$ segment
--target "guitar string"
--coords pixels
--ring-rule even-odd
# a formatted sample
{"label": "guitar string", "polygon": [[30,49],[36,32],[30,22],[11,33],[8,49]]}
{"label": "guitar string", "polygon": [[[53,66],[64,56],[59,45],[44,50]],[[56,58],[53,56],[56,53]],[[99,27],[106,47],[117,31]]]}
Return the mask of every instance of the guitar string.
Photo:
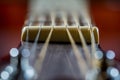
{"label": "guitar string", "polygon": [[91,57],[91,61],[92,65],[91,65],[93,69],[95,66],[94,61],[96,60],[94,56],[95,56],[96,50],[95,46],[96,48],[95,39],[94,32],[92,28],[92,25],[90,15],[88,14],[89,12],[88,8],[87,7],[88,7],[86,3],[85,7],[86,5],[86,9],[84,10],[83,8],[82,14],[86,22],[90,29],[91,43],[91,54],[92,52]]}
{"label": "guitar string", "polygon": [[[72,38],[72,35],[70,33],[69,29],[66,30],[67,32],[70,36]],[[94,43],[92,43],[93,45],[92,45],[92,49],[94,48]],[[48,36],[44,45],[47,44],[46,42],[47,42]],[[74,45],[77,47],[73,38]],[[50,31],[49,34],[51,33],[52,36],[52,33],[51,30],[54,31],[51,29]],[[95,42],[92,39],[91,42]],[[48,40],[48,44],[49,44],[49,40]],[[29,33],[29,30],[28,30],[28,33]],[[47,49],[47,46],[49,46],[47,45],[46,48]],[[43,52],[46,52],[46,51],[43,51]],[[91,51],[93,52],[94,50]],[[78,31],[80,33],[79,30]],[[47,35],[50,36],[50,35]],[[67,27],[67,26],[66,26]],[[29,28],[28,29],[29,29]],[[29,36],[28,37],[29,37]],[[92,36],[91,37],[92,37]],[[29,40],[29,39],[28,39]],[[28,42],[28,41],[27,42]],[[44,47],[44,46],[43,46]],[[78,50],[79,51],[79,50]]]}
{"label": "guitar string", "polygon": [[84,59],[83,58],[80,52],[79,51],[79,50],[76,45],[67,27],[66,29],[67,33],[72,46],[75,56],[77,60],[78,65],[80,69],[84,76],[87,69],[86,66],[87,66]]}
{"label": "guitar string", "polygon": [[[37,35],[36,35],[34,43],[31,49],[30,50],[31,53],[35,53],[37,45],[37,43],[39,39],[41,28],[42,27],[40,23],[39,28]],[[27,42],[25,46],[27,47],[25,48],[28,48],[29,36],[30,26],[32,26],[34,22],[33,22],[35,19],[32,15],[29,20],[29,24],[27,28],[27,32],[26,41]]]}
{"label": "guitar string", "polygon": [[[68,26],[65,13],[63,13],[63,20],[66,27],[66,30],[70,41],[74,52],[75,56],[76,57],[79,68],[82,73],[82,74],[84,77],[87,69],[85,61],[82,56],[76,44],[75,43],[75,42],[69,30],[68,29],[67,24]],[[81,65],[81,63],[82,63],[82,64]]]}
{"label": "guitar string", "polygon": [[83,16],[85,17],[87,18],[85,18],[90,29],[89,28],[90,32],[91,42],[91,54],[92,52],[91,57],[92,61],[91,59],[92,68],[95,68],[96,67],[94,61],[96,60],[94,56],[95,56],[96,50],[95,45],[96,47],[95,42],[95,38],[92,26],[91,21],[91,19],[87,16]]}
{"label": "guitar string", "polygon": [[[40,23],[39,27],[38,32],[35,38],[34,43],[31,49],[30,50],[31,53],[35,53],[36,52],[37,44],[39,39],[42,26]],[[32,55],[32,57],[33,57],[33,56]]]}
{"label": "guitar string", "polygon": [[[46,55],[47,48],[49,44],[50,39],[53,31],[53,29],[52,27],[47,38],[42,48],[40,53],[39,54],[37,59],[35,63],[35,67],[36,71],[41,71],[42,64]],[[40,65],[39,66],[39,64],[40,64]]]}
{"label": "guitar string", "polygon": [[[69,33],[67,29],[68,35],[70,32]],[[52,24],[54,24],[53,22]],[[68,22],[64,21],[67,22],[65,24]],[[83,42],[82,41],[82,43],[83,43]],[[85,44],[84,43],[84,45],[85,45]]]}
{"label": "guitar string", "polygon": [[[66,53],[65,55],[66,57],[70,68],[72,73],[74,77],[75,79],[76,77],[75,70],[74,72],[73,66],[68,55]],[[67,21],[64,21],[64,24],[68,24]],[[61,12],[60,12],[61,14],[63,13]],[[59,15],[60,15],[60,14],[59,13]]]}
{"label": "guitar string", "polygon": [[[66,58],[68,62],[68,64],[72,73],[74,78],[76,78],[76,76],[75,72],[73,68],[73,66],[68,55],[65,53]],[[59,15],[63,13],[61,11],[60,14],[57,15],[61,16],[63,15]],[[61,25],[63,25],[62,23]],[[57,17],[57,16],[56,15],[56,17]],[[62,18],[61,19],[62,21]],[[65,22],[64,21],[64,23],[65,23]],[[67,23],[67,22],[66,21],[66,23]]]}
{"label": "guitar string", "polygon": [[[39,41],[39,39],[42,27],[44,24],[45,23],[40,22],[38,26],[39,27],[38,32],[35,38],[34,43],[31,49],[31,53],[35,53],[38,41]],[[39,22],[39,19],[38,20]]]}
{"label": "guitar string", "polygon": [[32,27],[33,22],[35,19],[35,17],[34,16],[30,16],[28,21],[26,21],[28,25],[27,27],[26,38],[26,43],[24,47],[27,48],[28,48],[29,40],[29,35],[30,31],[29,33],[30,27],[31,25]]}
{"label": "guitar string", "polygon": [[87,63],[90,67],[90,62],[91,58],[90,60],[91,56],[90,58],[90,52],[85,41],[85,39],[81,30],[80,27],[78,14],[74,13],[73,16],[74,19],[77,26],[78,26],[78,30],[77,28],[79,35],[79,37],[81,41],[83,47],[84,53],[85,51],[85,56],[87,60]]}
{"label": "guitar string", "polygon": [[56,16],[54,11],[51,11],[51,14],[50,12],[51,16],[52,25],[54,28],[55,24],[55,20]]}
{"label": "guitar string", "polygon": [[28,48],[29,36],[29,27],[32,25],[31,20],[27,28],[26,39],[26,43],[25,48]]}
{"label": "guitar string", "polygon": [[[95,47],[96,45],[95,45],[95,37],[94,37],[93,28],[92,28],[91,20],[87,11],[86,13],[85,12],[81,14],[83,16],[83,19],[84,19],[85,23],[87,23],[88,26],[90,31],[90,38],[91,38],[91,60],[90,60],[91,62],[90,63],[91,63],[91,68],[94,68],[95,67],[95,64],[94,64],[95,58],[94,58],[94,55],[95,55],[96,49]],[[84,14],[85,13],[85,14]]]}
{"label": "guitar string", "polygon": [[95,68],[96,67],[94,62],[95,58],[94,55],[95,57],[96,50],[95,45],[96,47],[95,43],[95,39],[93,31],[92,26],[88,25],[90,26],[91,40],[92,45],[91,43],[92,53],[92,68]]}
{"label": "guitar string", "polygon": [[54,18],[53,15],[53,13],[51,17],[52,22],[52,27],[45,42],[42,48],[40,53],[39,54],[37,59],[35,63],[35,67],[36,71],[41,71],[43,61],[44,61],[46,54],[49,43],[50,39],[51,38],[54,26],[53,25],[54,25],[54,21],[56,21],[52,18]]}

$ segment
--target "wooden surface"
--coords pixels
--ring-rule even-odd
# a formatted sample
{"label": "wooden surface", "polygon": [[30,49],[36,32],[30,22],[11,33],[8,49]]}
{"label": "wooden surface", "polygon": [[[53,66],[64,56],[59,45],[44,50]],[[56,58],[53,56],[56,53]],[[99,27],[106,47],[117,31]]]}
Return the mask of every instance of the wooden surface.
{"label": "wooden surface", "polygon": [[[23,42],[23,44],[21,46],[20,52],[21,51],[24,49],[25,49],[26,45],[28,45],[28,49],[31,53],[31,54],[28,58],[24,58],[29,60],[29,65],[33,67],[37,73],[38,75],[37,79],[46,80],[63,80],[63,79],[67,80],[72,79],[76,80],[80,79],[84,80],[85,77],[83,76],[79,76],[83,74],[82,73],[83,68],[81,67],[79,67],[78,63],[79,63],[85,68],[87,68],[84,70],[89,70],[91,69],[88,64],[86,66],[87,61],[85,56],[84,51],[80,44],[78,45],[77,46],[81,54],[78,56],[81,56],[85,62],[85,66],[84,63],[84,62],[77,61],[77,59],[74,53],[74,51],[71,45],[72,44],[66,43],[67,44],[58,43],[60,44],[56,43],[53,43],[49,44],[48,48],[47,49],[45,57],[42,64],[38,63],[36,67],[40,69],[36,69],[35,64],[38,61],[36,60],[40,61],[43,58],[38,58],[40,57],[39,55],[45,53],[40,53],[42,48],[43,48],[44,44],[42,43],[37,44],[35,47],[36,47],[35,50],[32,50],[34,45],[36,44],[32,43],[27,43]],[[88,49],[90,50],[91,53],[91,45],[88,45]],[[28,64],[26,64],[26,63],[21,66],[23,67]],[[98,52],[101,49],[97,48],[96,48]],[[88,55],[91,54],[90,52]],[[96,45],[97,47],[99,46],[97,45]],[[91,62],[90,65],[92,65]],[[41,59],[39,60],[37,59]],[[41,70],[40,68],[41,66]]]}

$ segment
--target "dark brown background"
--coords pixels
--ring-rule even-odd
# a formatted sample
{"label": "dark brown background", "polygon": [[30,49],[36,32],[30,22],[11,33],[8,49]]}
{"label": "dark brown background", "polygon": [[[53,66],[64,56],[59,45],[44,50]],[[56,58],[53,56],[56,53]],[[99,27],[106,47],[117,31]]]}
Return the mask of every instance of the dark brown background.
{"label": "dark brown background", "polygon": [[[120,59],[120,54],[119,56],[120,50],[120,31],[120,1],[118,0],[91,0],[90,3],[91,3],[90,8],[90,12],[91,10],[92,17],[94,21],[99,28],[100,34],[100,43],[101,47],[105,50],[111,49],[115,51],[117,56],[117,57],[115,58]],[[8,54],[9,50],[13,47],[17,47],[20,42],[20,39],[21,31],[25,18],[27,11],[27,0],[0,0],[0,55],[2,56]]]}

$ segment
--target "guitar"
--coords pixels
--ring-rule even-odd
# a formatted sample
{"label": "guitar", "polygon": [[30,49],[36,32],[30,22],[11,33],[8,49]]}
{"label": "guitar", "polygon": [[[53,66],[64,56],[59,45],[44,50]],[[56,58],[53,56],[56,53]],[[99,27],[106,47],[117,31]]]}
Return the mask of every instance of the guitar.
{"label": "guitar", "polygon": [[[70,7],[76,9],[74,12],[69,9],[65,5],[61,6],[60,2],[64,3],[61,0],[54,10],[52,6],[49,10],[42,11],[39,7],[37,10],[37,5],[34,7],[36,7],[33,12],[37,12],[35,13],[31,13],[30,18],[26,20],[25,26],[22,31],[21,40],[21,44],[19,48],[12,48],[10,51],[11,60],[10,58],[10,64],[5,67],[1,73],[1,79],[4,80],[56,80],[107,80],[105,79],[115,80],[119,78],[119,71],[114,64],[114,60],[115,55],[113,51],[108,51],[106,52],[101,49],[99,43],[99,35],[98,28],[91,25],[91,22],[86,10],[82,10],[85,12],[81,13],[75,8],[78,7],[78,6]],[[78,3],[75,1],[69,2],[74,5]],[[44,3],[44,6],[47,6],[48,4],[43,2],[41,5]],[[38,9],[40,9],[40,16],[38,13]],[[48,5],[47,9],[51,6],[49,1],[49,7]],[[84,8],[80,6],[79,6],[79,8]],[[61,7],[65,9],[61,10]],[[58,7],[60,6],[60,9]],[[86,9],[85,6],[84,9]]]}

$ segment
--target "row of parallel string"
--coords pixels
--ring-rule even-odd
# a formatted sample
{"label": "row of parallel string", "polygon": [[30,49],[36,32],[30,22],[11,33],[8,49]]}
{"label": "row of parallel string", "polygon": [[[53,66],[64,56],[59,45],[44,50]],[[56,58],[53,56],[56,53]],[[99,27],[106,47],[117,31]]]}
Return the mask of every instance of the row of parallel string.
{"label": "row of parallel string", "polygon": [[53,13],[51,13],[52,26],[47,38],[39,54],[34,66],[37,72],[38,70],[40,73],[42,66],[43,62],[45,58],[47,50],[49,43],[50,39],[52,35],[53,29],[55,24],[54,20],[55,22],[54,18],[55,20],[55,14]]}
{"label": "row of parallel string", "polygon": [[64,12],[63,14],[63,20],[66,27],[66,30],[71,44],[74,52],[75,57],[76,57],[79,68],[83,76],[85,76],[87,68],[86,62],[85,61],[83,57],[82,58],[82,54],[79,50],[70,32],[68,28],[68,26],[66,18],[66,14]]}
{"label": "row of parallel string", "polygon": [[[73,14],[73,18],[76,24],[77,27],[78,25],[78,30],[79,36],[81,40],[82,46],[83,44],[83,49],[85,53],[85,56],[87,60],[87,61],[86,63],[82,56],[82,54],[79,50],[76,44],[75,43],[75,42],[68,28],[68,22],[66,16],[67,18],[67,16],[64,12],[62,16],[64,24],[66,28],[67,33],[73,49],[75,55],[80,69],[82,72],[84,76],[85,74],[85,73],[88,68],[86,67],[87,65],[90,66],[89,61],[91,61],[90,52],[87,47],[87,45],[85,41],[84,37],[81,31],[81,29],[79,29],[80,27],[79,19],[77,15],[75,14]],[[39,55],[38,59],[36,60],[35,67],[36,70],[40,70],[41,69],[40,65],[41,66],[46,54],[47,48],[49,44],[50,39],[53,31],[53,27],[54,27],[56,23],[55,22],[55,15],[52,13],[51,15],[52,27],[46,40],[43,46]],[[91,44],[92,49],[92,53],[95,53],[95,40],[93,35],[93,31],[91,30],[90,29],[91,33],[91,40],[92,46]],[[37,42],[39,38],[40,34],[40,31],[42,27],[41,26],[40,24],[40,28],[37,35],[35,39],[34,46],[32,48],[32,52],[35,51],[35,47],[37,46]],[[31,22],[27,29],[27,35],[26,39],[27,43],[29,39],[28,35],[29,37],[29,28],[32,24]],[[37,65],[40,64],[39,66]]]}

